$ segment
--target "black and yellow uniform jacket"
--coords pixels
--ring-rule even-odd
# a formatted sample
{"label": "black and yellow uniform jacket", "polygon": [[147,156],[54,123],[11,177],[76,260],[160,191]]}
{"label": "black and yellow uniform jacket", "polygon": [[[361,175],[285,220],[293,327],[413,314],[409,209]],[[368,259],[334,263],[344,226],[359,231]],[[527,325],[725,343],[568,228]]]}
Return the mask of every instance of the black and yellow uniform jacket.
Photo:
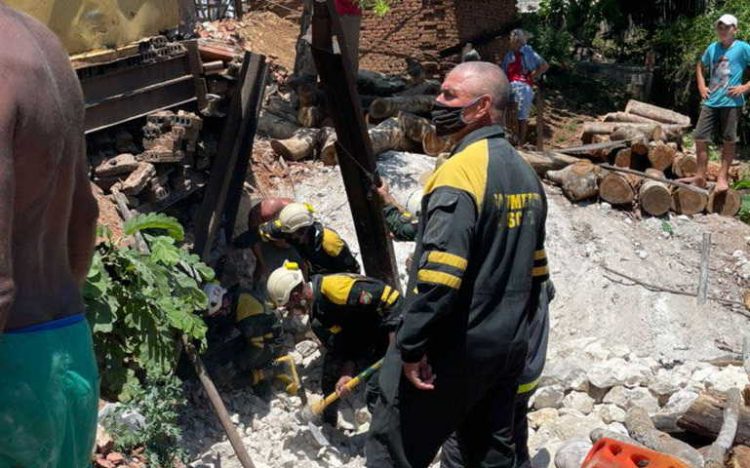
{"label": "black and yellow uniform jacket", "polygon": [[388,343],[388,333],[395,330],[400,320],[401,296],[397,290],[379,280],[355,274],[333,274],[331,275],[316,275],[311,278],[314,297],[310,317],[313,330],[329,351],[348,359],[356,359],[367,356],[375,350],[379,353],[384,353]]}
{"label": "black and yellow uniform jacket", "polygon": [[260,239],[264,241],[281,240],[286,241],[298,250],[310,267],[310,274],[320,274],[346,272],[353,273],[360,273],[360,267],[347,244],[337,232],[316,222],[308,228],[311,232],[306,243],[298,243],[286,233],[282,231],[280,223],[276,220],[262,224],[259,228]]}
{"label": "black and yellow uniform jacket", "polygon": [[395,240],[407,242],[415,240],[418,232],[419,221],[417,217],[407,211],[403,211],[397,206],[390,204],[386,204],[383,209],[383,212],[388,229],[392,234]]}
{"label": "black and yellow uniform jacket", "polygon": [[478,362],[493,362],[513,349],[526,348],[528,341],[528,323],[536,309],[541,285],[549,277],[544,244],[547,203],[541,183],[532,169],[509,144],[500,126],[490,126],[472,132],[461,141],[450,158],[432,175],[425,186],[417,245],[401,325],[397,333],[396,344],[404,362],[417,362],[427,353],[432,359],[451,356]]}
{"label": "black and yellow uniform jacket", "polygon": [[280,319],[268,309],[249,291],[236,288],[226,293],[232,295],[232,303],[228,313],[214,316],[206,319],[208,327],[207,339],[209,348],[208,353],[214,361],[228,362],[233,360],[241,370],[259,369],[269,366],[280,353],[282,348],[282,327]]}

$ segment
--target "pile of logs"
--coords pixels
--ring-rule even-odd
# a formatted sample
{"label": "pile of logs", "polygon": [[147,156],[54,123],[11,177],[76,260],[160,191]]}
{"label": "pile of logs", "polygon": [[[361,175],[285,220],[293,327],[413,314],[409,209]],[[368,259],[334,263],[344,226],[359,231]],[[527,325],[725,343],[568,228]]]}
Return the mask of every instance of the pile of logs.
{"label": "pile of logs", "polygon": [[[450,139],[438,137],[428,118],[439,89],[439,82],[425,79],[424,73],[412,73],[407,80],[362,70],[359,75],[358,83],[362,104],[369,127],[369,134],[374,154],[379,154],[389,150],[414,151],[434,156],[449,151],[454,143]],[[321,92],[309,83],[294,83],[295,98],[294,102],[274,96],[266,104],[259,123],[259,132],[271,137],[271,146],[278,155],[289,161],[297,161],[305,159],[319,159],[326,165],[337,165],[336,135],[326,111],[325,101]]]}
{"label": "pile of logs", "polygon": [[[628,207],[638,205],[643,212],[655,216],[661,216],[670,211],[680,214],[692,215],[706,211],[733,217],[739,210],[741,205],[740,195],[734,190],[721,194],[680,183],[677,179],[693,176],[698,168],[695,156],[681,153],[682,137],[690,127],[690,117],[649,104],[631,100],[624,111],[604,115],[601,121],[585,123],[583,129],[583,147],[559,151],[578,155],[586,158],[575,164],[558,171],[551,171],[546,174],[548,179],[561,186],[565,195],[574,202],[598,197],[613,205]],[[707,179],[714,182],[719,171],[719,163],[709,163]],[[740,176],[737,168],[732,168],[729,176],[736,180]]]}

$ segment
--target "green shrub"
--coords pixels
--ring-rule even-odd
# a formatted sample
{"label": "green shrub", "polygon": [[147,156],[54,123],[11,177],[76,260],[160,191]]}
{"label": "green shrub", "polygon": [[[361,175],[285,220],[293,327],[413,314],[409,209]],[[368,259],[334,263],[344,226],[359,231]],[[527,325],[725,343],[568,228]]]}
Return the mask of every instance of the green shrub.
{"label": "green shrub", "polygon": [[93,329],[94,344],[102,380],[101,387],[103,397],[112,400],[129,401],[147,379],[158,380],[171,375],[176,366],[181,348],[179,337],[183,334],[205,346],[206,325],[199,314],[207,308],[207,299],[201,288],[201,284],[214,278],[214,271],[177,244],[184,236],[183,229],[175,219],[162,215],[151,214],[137,216],[125,225],[126,234],[142,233],[150,249],[150,253],[142,253],[130,247],[115,246],[106,230],[102,232],[106,240],[97,246],[84,291],[89,321]]}

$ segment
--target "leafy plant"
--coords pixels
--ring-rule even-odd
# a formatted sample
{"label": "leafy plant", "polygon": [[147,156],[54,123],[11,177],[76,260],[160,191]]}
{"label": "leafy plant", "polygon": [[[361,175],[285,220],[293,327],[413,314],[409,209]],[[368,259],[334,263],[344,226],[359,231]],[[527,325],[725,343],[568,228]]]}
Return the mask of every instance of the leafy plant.
{"label": "leafy plant", "polygon": [[[178,448],[182,435],[178,422],[178,408],[185,404],[181,385],[177,377],[167,377],[154,380],[148,378],[145,386],[135,391],[132,401],[119,407],[115,412],[104,418],[102,422],[109,434],[113,436],[116,450],[127,453],[138,447],[144,447],[149,466],[162,467],[174,466],[175,459],[182,460],[184,453]],[[135,424],[126,417],[128,413],[143,416],[143,424]]]}
{"label": "leafy plant", "polygon": [[368,10],[372,10],[375,14],[379,16],[383,16],[388,13],[391,9],[392,5],[397,0],[357,0],[357,4],[363,9]]}
{"label": "leafy plant", "polygon": [[150,249],[148,254],[127,246],[122,247],[114,244],[108,232],[101,231],[105,238],[97,247],[84,291],[89,321],[93,327],[94,344],[102,380],[101,389],[105,398],[130,401],[147,379],[156,380],[169,376],[176,366],[181,348],[179,337],[183,334],[205,346],[206,326],[199,314],[207,308],[207,298],[200,288],[201,284],[214,278],[213,270],[201,262],[197,256],[180,247],[177,242],[184,238],[184,231],[176,220],[160,214],[139,215],[124,226],[127,234],[141,233]]}
{"label": "leafy plant", "polygon": [[738,216],[740,220],[747,224],[750,224],[750,194],[744,194],[741,199],[741,207]]}

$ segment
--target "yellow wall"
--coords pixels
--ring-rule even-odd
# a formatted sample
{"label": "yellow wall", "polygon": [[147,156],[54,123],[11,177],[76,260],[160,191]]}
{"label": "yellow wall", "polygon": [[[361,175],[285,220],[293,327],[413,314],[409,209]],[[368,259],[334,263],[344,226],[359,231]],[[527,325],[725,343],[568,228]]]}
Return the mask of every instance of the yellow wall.
{"label": "yellow wall", "polygon": [[122,45],[158,33],[158,31],[175,27],[179,24],[178,2],[174,0],[5,0],[12,7],[30,14],[49,26],[60,37],[70,54],[78,53],[94,49]]}

